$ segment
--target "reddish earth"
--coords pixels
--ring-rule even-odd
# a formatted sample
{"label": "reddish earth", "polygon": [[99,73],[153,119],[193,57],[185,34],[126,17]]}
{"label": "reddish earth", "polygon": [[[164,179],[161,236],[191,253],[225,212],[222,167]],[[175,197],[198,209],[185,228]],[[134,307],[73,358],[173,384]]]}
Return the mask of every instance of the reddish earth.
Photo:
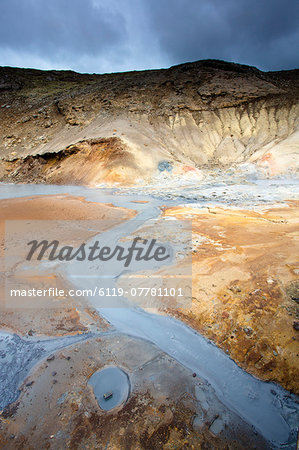
{"label": "reddish earth", "polygon": [[[66,195],[55,195],[49,196],[25,197],[0,201],[0,245],[0,263],[3,269],[4,262],[5,234],[5,220],[21,221],[14,234],[14,247],[19,253],[24,246],[24,227],[32,231],[32,238],[36,238],[42,227],[41,223],[29,221],[44,221],[44,227],[48,241],[57,239],[65,243],[69,243],[75,246],[96,234],[106,230],[134,216],[134,211],[94,202],[89,202],[82,198]],[[19,307],[10,308],[4,300],[5,282],[3,278],[0,282],[0,289],[2,293],[0,307],[1,312],[0,325],[2,329],[24,334],[32,329],[37,335],[55,335],[74,334],[92,329],[99,330],[107,328],[106,324],[83,299],[66,297],[59,300],[59,307],[55,305],[55,308],[23,308],[21,297]],[[39,278],[30,279],[30,286],[40,288],[43,283],[48,287],[66,288],[65,282],[55,273],[45,273]],[[52,225],[52,220],[61,221],[62,225],[58,228]],[[70,234],[70,225],[73,230]]]}
{"label": "reddish earth", "polygon": [[189,309],[170,312],[186,322],[216,343],[223,349],[241,366],[253,374],[263,379],[276,381],[289,390],[299,393],[298,367],[299,345],[299,336],[293,325],[298,318],[299,311],[297,302],[299,285],[298,278],[299,264],[298,260],[299,248],[299,202],[289,202],[288,206],[260,211],[213,209],[198,210],[186,207],[174,207],[166,210],[164,215],[177,217],[182,220],[192,221],[193,241],[193,252],[192,275],[193,279],[192,304]]}

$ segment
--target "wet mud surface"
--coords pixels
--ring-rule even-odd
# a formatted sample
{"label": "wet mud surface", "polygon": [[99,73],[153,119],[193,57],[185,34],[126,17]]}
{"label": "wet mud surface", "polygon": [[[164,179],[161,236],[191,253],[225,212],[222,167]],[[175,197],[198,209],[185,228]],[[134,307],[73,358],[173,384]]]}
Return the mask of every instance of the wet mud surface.
{"label": "wet mud surface", "polygon": [[[188,221],[192,221],[192,298],[189,308],[175,310],[159,299],[147,311],[134,304],[123,309],[122,299],[117,308],[100,309],[93,299],[64,299],[62,308],[38,311],[38,320],[34,321],[36,311],[27,310],[3,311],[1,318],[2,333],[0,358],[2,399],[0,421],[0,445],[4,448],[170,448],[295,448],[298,407],[297,398],[277,385],[264,383],[252,377],[235,364],[265,380],[273,380],[296,392],[296,369],[298,365],[298,333],[293,326],[297,312],[298,267],[296,259],[298,239],[298,208],[295,202],[284,203],[286,193],[277,188],[271,203],[270,188],[268,206],[261,212],[258,196],[247,198],[247,208],[229,209],[211,202],[201,204],[198,194],[195,205],[188,192],[181,205],[182,197],[149,196],[147,191],[137,195],[130,191],[100,190],[49,186],[5,186],[1,193],[4,199],[29,196],[42,203],[51,194],[53,205],[58,194],[57,209],[63,192],[81,198],[73,201],[79,204],[99,201],[117,207],[110,218],[119,217],[119,225],[110,229],[109,210],[106,224],[102,212],[103,234],[109,239],[145,233],[159,234],[161,227],[180,225],[179,249],[182,253],[188,246],[183,230]],[[103,411],[90,381],[113,366],[129,376],[129,394],[124,395],[121,381],[111,378],[112,390],[118,385],[123,397],[110,411]],[[74,280],[67,271],[60,272],[58,284],[84,286],[84,279]],[[245,191],[241,185],[239,195],[234,196],[236,205]],[[195,332],[192,328],[216,343],[220,349]],[[171,275],[172,267],[166,267],[161,270]],[[121,283],[121,277],[116,277],[114,283]],[[93,266],[85,268],[92,274]],[[230,382],[234,385],[235,393],[231,390]]]}
{"label": "wet mud surface", "polygon": [[20,385],[31,369],[35,364],[45,357],[49,360],[55,359],[50,354],[60,348],[66,347],[74,343],[88,338],[88,335],[70,336],[63,338],[36,340],[38,339],[21,339],[18,335],[0,332],[0,356],[1,360],[0,373],[0,409],[4,408],[18,398]]}
{"label": "wet mud surface", "polygon": [[[112,449],[119,448],[171,448],[175,446],[197,448],[203,445],[221,448],[269,448],[268,444],[243,421],[220,402],[211,386],[200,377],[193,377],[192,373],[156,347],[145,341],[119,334],[114,334],[86,340],[54,353],[55,358],[50,361],[44,360],[33,370],[22,386],[20,397],[3,418],[3,412],[0,424],[1,446],[8,449],[29,447],[58,448],[95,448],[105,446]],[[99,406],[92,388],[87,381],[99,370],[104,370],[112,365],[122,368],[130,377],[132,390],[127,402],[109,411],[103,411]]]}

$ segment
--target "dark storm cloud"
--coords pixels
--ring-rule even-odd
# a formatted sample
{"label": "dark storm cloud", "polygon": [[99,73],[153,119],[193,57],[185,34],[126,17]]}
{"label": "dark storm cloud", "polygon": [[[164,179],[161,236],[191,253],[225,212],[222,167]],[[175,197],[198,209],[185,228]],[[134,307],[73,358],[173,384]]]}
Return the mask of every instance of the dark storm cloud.
{"label": "dark storm cloud", "polygon": [[40,0],[0,0],[0,65],[13,65],[26,67],[53,68],[70,68],[80,71],[98,72],[160,67],[206,58],[223,59],[253,65],[266,70],[298,67],[299,15],[299,2],[295,0]]}
{"label": "dark storm cloud", "polygon": [[176,61],[210,58],[225,59],[259,66],[267,70],[298,66],[299,23],[299,2],[295,0],[206,0],[185,0],[153,0],[147,3],[153,30],[158,34],[161,50],[171,56]]}
{"label": "dark storm cloud", "polygon": [[11,47],[15,50],[24,50],[39,53],[46,52],[47,56],[54,56],[61,51],[67,54],[86,54],[95,55],[120,42],[122,37],[125,33],[125,25],[123,16],[118,12],[112,11],[94,3],[90,0],[2,0],[0,19],[0,39],[1,47]]}

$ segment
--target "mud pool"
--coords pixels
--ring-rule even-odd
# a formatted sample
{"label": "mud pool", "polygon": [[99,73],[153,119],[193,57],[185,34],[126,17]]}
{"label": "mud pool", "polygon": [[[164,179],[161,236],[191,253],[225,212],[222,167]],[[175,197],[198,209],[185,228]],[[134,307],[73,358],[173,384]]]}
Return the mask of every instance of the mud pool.
{"label": "mud pool", "polygon": [[[108,367],[94,373],[91,377],[88,382],[92,387],[100,407],[104,410],[108,411],[120,405],[126,401],[129,395],[130,389],[130,383],[128,375],[124,371],[117,367]],[[106,398],[103,396],[112,394],[110,397]]]}

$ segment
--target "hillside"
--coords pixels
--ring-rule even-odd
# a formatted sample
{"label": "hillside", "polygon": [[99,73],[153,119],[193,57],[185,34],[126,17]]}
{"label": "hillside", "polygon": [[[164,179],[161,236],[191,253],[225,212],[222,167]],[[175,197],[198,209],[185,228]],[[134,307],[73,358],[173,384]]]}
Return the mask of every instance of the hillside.
{"label": "hillside", "polygon": [[299,70],[276,72],[262,72],[253,67],[213,60],[205,60],[172,67],[168,69],[98,75],[80,74],[69,71],[46,71],[0,67],[0,180],[12,182],[35,182],[83,184],[149,182],[162,173],[168,177],[200,177],[204,169],[225,168],[253,162],[266,176],[298,171],[299,134],[298,127]]}

